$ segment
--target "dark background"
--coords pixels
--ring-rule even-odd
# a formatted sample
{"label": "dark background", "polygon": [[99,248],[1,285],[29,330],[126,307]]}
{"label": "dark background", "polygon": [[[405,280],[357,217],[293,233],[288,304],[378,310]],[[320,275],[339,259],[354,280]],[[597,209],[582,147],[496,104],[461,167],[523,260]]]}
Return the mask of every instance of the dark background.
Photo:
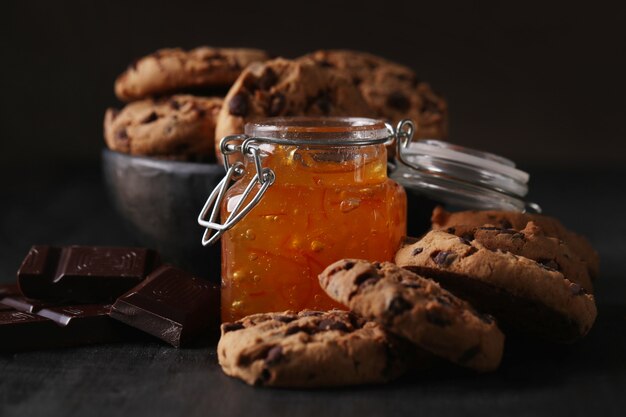
{"label": "dark background", "polygon": [[113,81],[133,59],[163,47],[192,47],[204,44],[220,46],[249,46],[265,48],[278,55],[290,57],[321,48],[353,48],[379,54],[414,67],[420,76],[449,99],[451,141],[506,155],[524,166],[594,167],[626,163],[625,128],[626,98],[624,57],[626,41],[626,19],[625,6],[611,7],[595,2],[576,7],[572,2],[542,2],[534,5],[527,2],[425,2],[411,1],[357,2],[258,2],[114,1],[3,1],[0,27],[2,48],[0,114],[2,130],[1,169],[82,162],[96,165],[102,145],[102,120],[105,107],[119,105],[113,94]]}
{"label": "dark background", "polygon": [[201,44],[262,47],[278,55],[294,56],[320,48],[354,48],[380,54],[410,65],[450,100],[451,141],[492,151],[513,158],[533,175],[529,197],[572,229],[587,236],[600,254],[603,272],[596,286],[599,317],[588,337],[574,346],[526,346],[508,342],[502,367],[494,374],[441,373],[428,374],[387,386],[314,391],[256,390],[222,374],[212,348],[176,350],[157,342],[88,347],[0,356],[0,416],[176,415],[273,416],[459,415],[494,416],[622,416],[626,407],[626,319],[624,261],[626,250],[626,195],[622,179],[626,178],[626,98],[624,57],[626,50],[626,6],[610,7],[595,0],[578,7],[569,2],[426,2],[388,0],[379,2],[285,2],[277,7],[263,0],[251,4],[235,0],[194,3],[182,1],[2,1],[0,12],[0,283],[14,281],[16,269],[32,244],[136,245],[135,235],[124,228],[108,200],[100,171],[101,127],[105,107],[119,105],[113,94],[113,80],[135,58],[167,46],[193,47]]}

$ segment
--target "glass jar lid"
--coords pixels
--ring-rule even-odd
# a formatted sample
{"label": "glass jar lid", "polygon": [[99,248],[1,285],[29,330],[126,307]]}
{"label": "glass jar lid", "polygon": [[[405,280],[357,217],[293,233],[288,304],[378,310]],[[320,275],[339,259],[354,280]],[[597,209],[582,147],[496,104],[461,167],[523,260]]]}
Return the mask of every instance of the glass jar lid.
{"label": "glass jar lid", "polygon": [[494,209],[520,211],[541,211],[538,205],[526,202],[524,198],[528,192],[529,174],[516,168],[514,162],[500,156],[452,144],[438,140],[422,140],[399,146],[398,153],[399,163],[390,176],[405,187],[425,195],[434,200],[466,209]]}

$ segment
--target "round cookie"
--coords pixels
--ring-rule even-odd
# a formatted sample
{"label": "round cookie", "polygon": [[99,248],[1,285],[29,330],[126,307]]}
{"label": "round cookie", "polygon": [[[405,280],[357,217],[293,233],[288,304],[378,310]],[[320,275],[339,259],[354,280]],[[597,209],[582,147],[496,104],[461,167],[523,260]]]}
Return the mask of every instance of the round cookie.
{"label": "round cookie", "polygon": [[222,98],[207,98],[185,95],[177,95],[158,99],[145,99],[128,104],[121,111],[111,108],[107,109],[104,121],[104,135],[106,143],[111,150],[136,155],[163,157],[175,159],[185,159],[210,158],[214,156],[214,143],[215,121],[222,104]]}
{"label": "round cookie", "polygon": [[586,335],[591,328],[597,315],[594,297],[586,292],[582,286],[570,281],[559,272],[529,259],[506,252],[490,250],[476,240],[472,241],[438,230],[430,232],[417,242],[402,248],[397,252],[395,260],[399,266],[434,278],[444,287],[467,300],[482,311],[490,312],[503,324],[542,336],[546,339],[561,342],[570,342]]}
{"label": "round cookie", "polygon": [[386,382],[400,375],[407,368],[403,358],[402,341],[393,338],[378,324],[361,319],[349,312],[334,310],[323,312],[305,310],[299,313],[288,311],[280,313],[267,313],[251,315],[235,322],[223,324],[221,328],[221,336],[217,349],[219,363],[226,374],[238,378],[252,385],[283,387],[310,387],[335,386]]}
{"label": "round cookie", "polygon": [[450,213],[439,206],[434,209],[431,219],[433,230],[444,229],[460,225],[471,227],[478,227],[488,224],[508,229],[523,230],[530,221],[534,222],[536,226],[540,227],[545,235],[559,239],[564,241],[576,255],[586,263],[591,278],[596,279],[599,274],[599,258],[598,254],[584,237],[570,231],[563,226],[557,219],[543,215],[508,211],[483,210],[485,211],[474,210]]}
{"label": "round cookie", "polygon": [[470,227],[462,225],[451,227],[444,231],[451,233],[470,241],[476,240],[486,248],[495,251],[500,250],[531,259],[546,267],[560,272],[569,280],[580,285],[589,293],[593,293],[593,285],[586,265],[569,247],[566,243],[556,238],[546,236],[541,228],[533,222],[529,222],[524,229],[518,231],[489,225],[478,227]]}
{"label": "round cookie", "polygon": [[123,101],[129,101],[193,89],[201,89],[229,87],[237,78],[243,69],[252,62],[268,60],[268,56],[266,52],[256,49],[232,48],[218,48],[202,46],[188,51],[179,48],[171,49],[161,49],[132,63],[125,72],[118,77],[115,83],[115,92],[118,98]]}
{"label": "round cookie", "polygon": [[406,118],[412,119],[417,125],[417,129],[414,135],[415,139],[445,139],[447,135],[447,105],[445,100],[433,92],[428,83],[419,81],[414,71],[407,67],[375,55],[363,52],[347,50],[321,50],[302,56],[300,60],[313,60],[322,66],[336,69],[346,73],[359,88],[365,100],[376,113],[377,117],[388,120],[395,124]]}
{"label": "round cookie", "polygon": [[468,304],[442,288],[434,281],[417,275],[388,262],[382,263],[372,263],[362,260],[344,259],[331,264],[319,276],[320,284],[329,296],[365,318],[379,323],[391,332],[408,340],[425,350],[456,363],[480,371],[491,371],[498,367],[503,353],[504,337],[494,320],[490,316],[479,314]]}
{"label": "round cookie", "polygon": [[243,133],[245,123],[254,119],[279,116],[354,116],[369,117],[374,115],[357,88],[344,76],[339,72],[321,67],[311,62],[298,62],[279,58],[263,63],[256,63],[249,66],[239,77],[226,96],[223,107],[218,118],[216,130],[216,153],[219,153],[219,143],[224,136]]}

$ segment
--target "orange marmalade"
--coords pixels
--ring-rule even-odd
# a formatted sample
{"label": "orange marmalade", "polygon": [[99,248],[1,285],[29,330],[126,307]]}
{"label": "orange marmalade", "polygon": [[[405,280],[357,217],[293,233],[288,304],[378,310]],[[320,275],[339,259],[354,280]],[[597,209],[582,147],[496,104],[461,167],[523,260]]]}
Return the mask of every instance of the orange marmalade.
{"label": "orange marmalade", "polygon": [[[385,145],[379,141],[372,144],[367,140],[386,134],[385,124],[369,119],[295,119],[266,120],[262,126],[273,126],[274,130],[258,132],[258,125],[246,126],[246,134],[286,139],[297,138],[296,144],[266,142],[259,146],[263,166],[274,171],[275,180],[255,207],[222,236],[222,321],[232,321],[253,313],[288,310],[344,308],[328,297],[319,286],[318,275],[329,263],[348,257],[379,261],[391,261],[406,231],[406,197],[403,188],[387,177],[387,155]],[[256,173],[254,160],[244,161],[245,173],[226,193],[221,208],[221,216],[224,221],[242,197],[243,192]],[[310,136],[317,141],[315,146],[302,145]],[[328,145],[322,144],[325,137],[331,138]],[[336,146],[338,138],[345,142]],[[245,201],[252,199],[253,192]]]}

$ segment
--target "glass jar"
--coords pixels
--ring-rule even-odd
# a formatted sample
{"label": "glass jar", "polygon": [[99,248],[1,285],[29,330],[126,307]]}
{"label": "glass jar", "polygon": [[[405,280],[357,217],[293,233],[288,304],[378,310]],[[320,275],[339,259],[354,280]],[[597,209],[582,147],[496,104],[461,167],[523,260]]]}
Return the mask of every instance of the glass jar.
{"label": "glass jar", "polygon": [[[222,251],[222,321],[232,321],[253,313],[288,310],[343,308],[325,295],[318,282],[318,275],[327,266],[337,260],[350,257],[378,261],[391,261],[406,232],[406,196],[403,188],[387,177],[387,152],[385,144],[394,139],[393,129],[381,121],[363,118],[276,118],[245,125],[245,135],[224,138],[222,148],[228,170],[226,177],[210,197],[199,218],[199,223],[208,228],[202,243],[209,244],[221,237]],[[243,161],[229,165],[227,157],[237,153],[243,154]],[[224,224],[215,223],[219,213]],[[203,220],[211,211],[210,220]],[[231,180],[237,181],[229,188]]]}

